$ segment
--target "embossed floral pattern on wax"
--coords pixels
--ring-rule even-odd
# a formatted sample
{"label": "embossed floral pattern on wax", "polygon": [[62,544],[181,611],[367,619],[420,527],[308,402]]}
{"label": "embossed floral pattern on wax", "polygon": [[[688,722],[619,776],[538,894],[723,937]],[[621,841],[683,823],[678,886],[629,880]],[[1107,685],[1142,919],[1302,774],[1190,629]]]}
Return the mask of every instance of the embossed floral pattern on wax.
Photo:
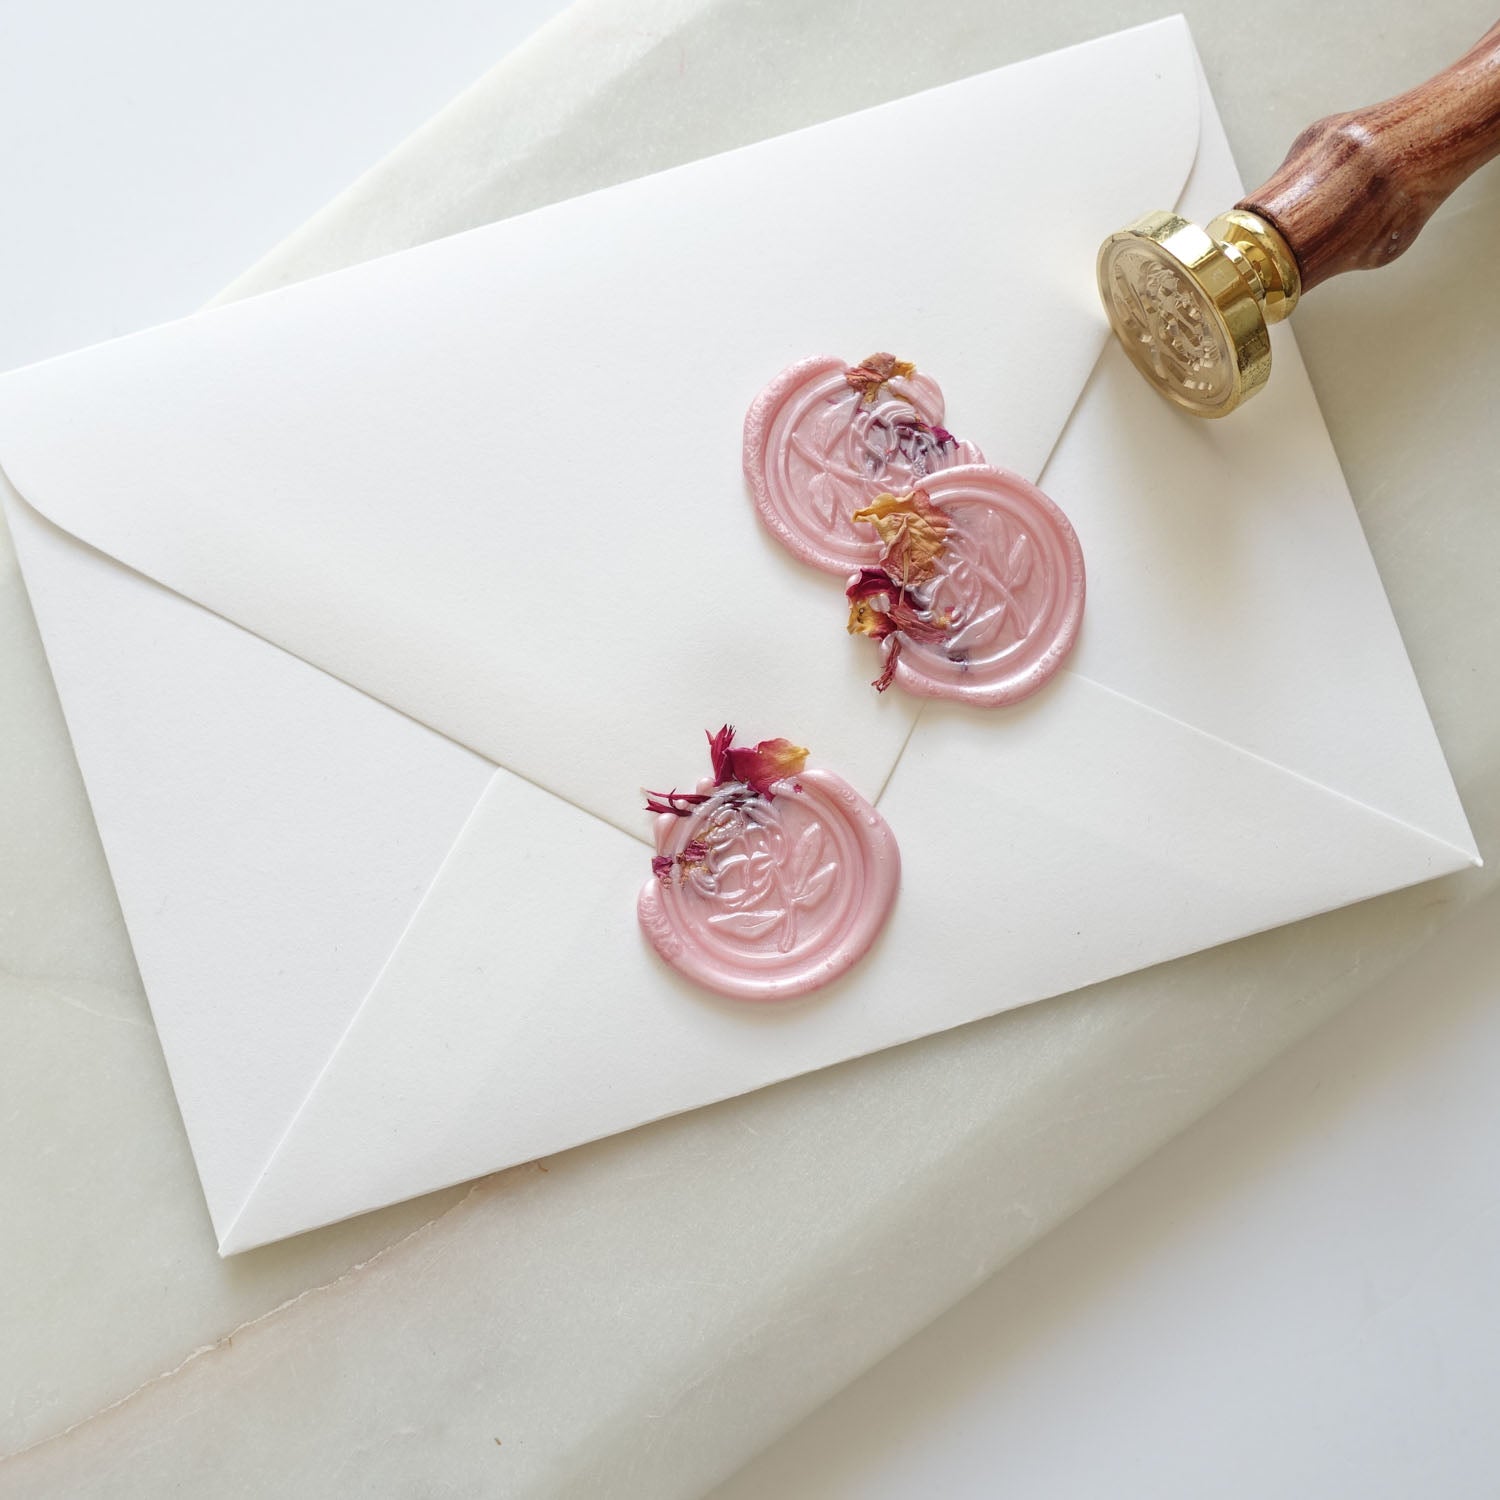
{"label": "embossed floral pattern on wax", "polygon": [[877,531],[882,551],[877,566],[863,568],[848,582],[849,632],[880,642],[886,658],[874,685],[883,692],[894,681],[920,695],[958,697],[984,706],[1016,701],[1044,683],[1072,646],[1082,612],[1083,562],[1071,527],[1042,493],[1018,477],[987,466],[966,466],[934,476],[925,487],[903,496],[885,496],[853,518]]}
{"label": "embossed floral pattern on wax", "polygon": [[873,560],[877,550],[850,517],[882,493],[911,489],[939,470],[959,464],[984,462],[979,448],[954,436],[944,425],[944,399],[937,382],[910,363],[882,351],[852,366],[837,358],[819,357],[799,362],[780,374],[757,398],[746,420],[745,470],[763,521],[791,551],[816,566],[845,570]]}
{"label": "embossed floral pattern on wax", "polygon": [[805,563],[847,576],[848,631],[879,643],[884,659],[873,685],[882,693],[894,683],[919,695],[956,698],[977,706],[996,706],[1024,699],[1052,676],[1077,639],[1085,597],[1084,557],[1070,522],[1048,497],[1020,476],[985,463],[976,446],[956,440],[943,424],[942,396],[934,381],[887,353],[849,367],[827,357],[799,362],[777,376],[751,405],[745,424],[744,468],[760,517],[772,534]]}
{"label": "embossed floral pattern on wax", "polygon": [[777,999],[805,993],[844,973],[867,950],[886,919],[899,882],[899,858],[893,836],[879,813],[843,780],[827,771],[806,769],[807,751],[781,738],[750,747],[734,746],[731,726],[709,735],[712,775],[691,792],[647,793],[647,809],[657,816],[656,855],[637,907],[642,928],[662,958],[689,977],[720,993],[742,999]]}

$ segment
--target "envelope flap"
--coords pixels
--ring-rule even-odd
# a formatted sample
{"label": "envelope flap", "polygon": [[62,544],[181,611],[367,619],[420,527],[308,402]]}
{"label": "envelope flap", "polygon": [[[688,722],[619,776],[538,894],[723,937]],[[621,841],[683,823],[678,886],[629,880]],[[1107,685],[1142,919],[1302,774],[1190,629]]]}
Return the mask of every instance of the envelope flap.
{"label": "envelope flap", "polygon": [[706,723],[735,718],[748,734],[792,733],[872,794],[889,775],[913,722],[912,703],[872,693],[867,643],[845,639],[837,585],[793,563],[759,532],[739,478],[740,417],[760,384],[795,357],[894,348],[936,373],[949,393],[950,425],[1003,464],[1038,474],[1104,340],[1089,273],[1100,229],[1177,198],[1198,142],[1197,72],[1185,24],[1175,19],[1069,49],[36,367],[0,381],[0,463],[27,501],[74,535],[580,806],[638,835],[640,782],[690,783],[702,770],[692,740]]}
{"label": "envelope flap", "polygon": [[0,475],[0,510],[9,524],[163,1050],[213,1222],[221,1236],[236,1219],[276,1144],[372,986],[490,778],[504,775],[455,744],[74,541],[13,497]]}
{"label": "envelope flap", "polygon": [[[614,890],[641,877],[640,853],[615,830],[571,816],[532,788],[499,778],[491,784],[374,990],[220,1244],[225,1253],[707,1103],[1454,868],[1465,861],[1413,829],[1072,674],[1051,695],[1018,707],[999,736],[995,719],[944,706],[925,715],[892,782],[887,803],[902,836],[904,891],[871,962],[796,1010],[712,1004],[683,981],[664,977]],[[536,862],[555,849],[601,876],[576,905],[573,925],[588,942],[556,942],[556,912],[517,859],[518,845]],[[503,931],[491,915],[497,903],[519,917]],[[965,905],[954,901],[954,872],[961,872]]]}

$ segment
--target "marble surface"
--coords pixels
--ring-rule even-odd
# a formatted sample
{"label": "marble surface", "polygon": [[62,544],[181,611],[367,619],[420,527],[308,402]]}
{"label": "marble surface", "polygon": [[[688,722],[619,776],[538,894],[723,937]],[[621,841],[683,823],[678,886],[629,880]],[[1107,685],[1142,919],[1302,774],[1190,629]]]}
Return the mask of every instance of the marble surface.
{"label": "marble surface", "polygon": [[1263,1499],[1494,1500],[1494,1416],[1500,1388],[1497,1179],[1500,1166],[1500,1104],[1493,1063],[1500,1051],[1500,891],[1493,891],[1372,990],[857,1381],[714,1491],[711,1500],[811,1497],[826,1500],[994,1500],[997,1495],[1063,1500]]}
{"label": "marble surface", "polygon": [[[30,614],[7,548],[0,572],[0,954],[1,1281],[0,1495],[323,1494],[691,1495],[701,1493],[1425,943],[1495,883],[1491,871],[1456,877],[1057,1000],[227,1262],[219,1262]],[[233,288],[239,294],[1153,16],[1151,4],[955,5],[917,31],[896,0],[867,4],[853,33],[844,7],[782,0],[582,0]],[[1385,272],[1330,283],[1297,314],[1298,337],[1482,850],[1500,848],[1500,622],[1492,606],[1500,437],[1489,418],[1488,258],[1500,227],[1500,185],[1491,174],[1468,186],[1408,259]],[[1453,2],[1414,14],[1382,6],[1272,7],[1257,14],[1256,72],[1246,72],[1249,20],[1206,4],[1186,7],[1245,176],[1256,181],[1314,115],[1392,92],[1438,67],[1490,24],[1481,5]]]}

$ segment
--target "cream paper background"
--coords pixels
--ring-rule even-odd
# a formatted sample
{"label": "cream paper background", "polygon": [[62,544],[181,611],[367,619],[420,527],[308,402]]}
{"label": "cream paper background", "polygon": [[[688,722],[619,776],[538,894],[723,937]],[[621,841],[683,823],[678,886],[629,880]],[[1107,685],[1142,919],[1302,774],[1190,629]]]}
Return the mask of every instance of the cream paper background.
{"label": "cream paper background", "polygon": [[[1,715],[6,723],[6,832],[4,968],[50,981],[7,980],[8,1020],[46,1014],[48,1048],[0,1047],[0,1098],[33,1131],[55,1128],[45,1151],[6,1154],[8,1204],[50,1203],[48,1226],[15,1213],[1,1242],[7,1285],[35,1289],[54,1313],[6,1341],[3,1452],[39,1441],[113,1401],[121,1404],[0,1467],[0,1494],[318,1493],[697,1494],[1224,1095],[1281,1047],[1362,991],[1494,883],[1488,871],[1419,889],[900,1049],[514,1172],[250,1256],[218,1263],[124,946],[71,945],[68,923],[26,920],[45,898],[114,905],[14,569],[6,577]],[[235,289],[252,290],[1151,17],[1148,7],[1066,6],[1040,13],[957,4],[915,29],[906,6],[866,5],[853,36],[846,6],[722,3],[576,6]],[[1500,188],[1481,177],[1389,272],[1331,283],[1297,315],[1302,346],[1482,850],[1493,852],[1500,817],[1494,571],[1500,443],[1491,426],[1484,265],[1500,221]],[[1246,179],[1257,181],[1314,113],[1388,93],[1440,65],[1490,22],[1477,6],[1415,16],[1359,7],[1265,13],[1253,77],[1242,18],[1188,11]],[[35,1062],[84,1071],[115,1126],[56,1181],[73,1118],[48,1102],[75,1095]],[[93,1021],[116,1016],[130,1038],[100,1063]],[[93,1368],[77,1357],[82,1330],[108,1328],[110,1355]]]}

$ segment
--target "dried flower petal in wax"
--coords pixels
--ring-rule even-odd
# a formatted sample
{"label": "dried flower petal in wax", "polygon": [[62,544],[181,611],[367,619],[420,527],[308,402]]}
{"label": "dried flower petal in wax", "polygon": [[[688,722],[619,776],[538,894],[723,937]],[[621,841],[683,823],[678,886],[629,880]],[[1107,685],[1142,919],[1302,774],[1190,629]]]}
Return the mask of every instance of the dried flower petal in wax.
{"label": "dried flower petal in wax", "polygon": [[735,747],[730,725],[708,736],[713,774],[693,793],[648,794],[647,807],[656,813],[656,853],[638,901],[638,919],[650,943],[668,964],[695,982],[726,996],[749,1000],[785,999],[821,987],[844,973],[868,950],[886,921],[899,885],[900,860],[893,834],[876,809],[833,772],[806,769],[808,751],[786,739],[763,740],[752,747]]}

